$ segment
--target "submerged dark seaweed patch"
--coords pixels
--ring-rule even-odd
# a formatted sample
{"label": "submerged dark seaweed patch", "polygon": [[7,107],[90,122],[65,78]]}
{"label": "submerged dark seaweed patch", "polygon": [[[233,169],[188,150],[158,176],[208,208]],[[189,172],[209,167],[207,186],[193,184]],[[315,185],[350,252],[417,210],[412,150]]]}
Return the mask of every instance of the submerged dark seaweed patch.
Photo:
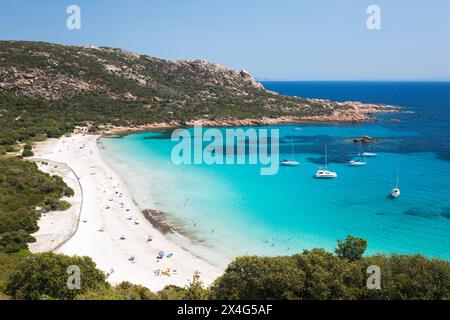
{"label": "submerged dark seaweed patch", "polygon": [[422,208],[411,208],[405,211],[405,215],[420,217],[425,218],[434,218],[438,217],[438,214],[435,212]]}
{"label": "submerged dark seaweed patch", "polygon": [[447,208],[442,209],[441,216],[447,219],[450,219],[450,207],[445,207]]}
{"label": "submerged dark seaweed patch", "polygon": [[166,140],[166,139],[170,140],[172,132],[170,131],[166,132],[158,132],[158,134],[156,135],[148,135],[143,138],[143,139],[148,140]]}

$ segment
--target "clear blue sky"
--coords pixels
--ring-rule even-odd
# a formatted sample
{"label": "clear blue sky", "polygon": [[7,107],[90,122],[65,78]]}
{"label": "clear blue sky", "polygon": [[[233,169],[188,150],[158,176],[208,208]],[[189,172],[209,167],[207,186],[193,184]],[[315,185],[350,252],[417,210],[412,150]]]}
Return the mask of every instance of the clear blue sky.
{"label": "clear blue sky", "polygon": [[[347,80],[450,79],[450,0],[221,0],[70,0],[0,0],[0,40],[36,40],[78,45],[88,44],[117,47],[166,59],[193,59],[202,58],[228,66],[234,69],[246,69],[259,78],[295,80]],[[381,8],[382,27],[381,31],[369,31],[366,27],[366,8],[374,3]],[[66,9],[71,3],[81,6],[82,30],[67,30],[66,25]]]}

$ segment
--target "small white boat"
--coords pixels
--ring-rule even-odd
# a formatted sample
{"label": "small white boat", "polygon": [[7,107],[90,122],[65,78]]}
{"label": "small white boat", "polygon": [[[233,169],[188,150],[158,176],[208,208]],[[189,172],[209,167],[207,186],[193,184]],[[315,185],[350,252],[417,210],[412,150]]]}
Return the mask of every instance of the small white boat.
{"label": "small white boat", "polygon": [[283,166],[298,166],[300,163],[298,161],[290,160],[282,160],[280,164]]}
{"label": "small white boat", "polygon": [[367,162],[358,160],[350,160],[348,163],[348,165],[353,166],[363,166],[367,164]]}
{"label": "small white boat", "polygon": [[[281,166],[297,166],[301,163],[300,162],[293,160],[284,159],[280,162]],[[291,143],[291,159],[294,159],[294,137],[292,134]]]}
{"label": "small white boat", "polygon": [[337,178],[337,173],[335,172],[330,171],[325,169],[319,168],[316,173],[315,176],[315,178],[328,179]]}
{"label": "small white boat", "polygon": [[360,146],[359,155],[363,156],[362,157],[362,159],[358,159],[350,160],[348,163],[349,166],[363,166],[367,164],[367,161],[366,163],[365,158],[363,150],[362,143],[360,143]]}
{"label": "small white boat", "polygon": [[327,148],[325,145],[325,167],[321,168],[320,168],[316,171],[315,178],[322,179],[330,179],[337,178],[337,173],[335,172],[329,171],[327,167]]}
{"label": "small white boat", "polygon": [[363,146],[361,141],[360,144],[360,151],[358,155],[358,156],[363,157],[376,157],[377,155],[377,153],[372,152],[368,152],[364,151]]}
{"label": "small white boat", "polygon": [[397,169],[397,179],[395,188],[391,191],[391,197],[394,199],[400,196],[401,193],[399,187],[398,188],[399,183],[399,179],[398,168]]}
{"label": "small white boat", "polygon": [[377,153],[368,152],[365,152],[358,154],[363,157],[376,157],[377,155]]}
{"label": "small white boat", "polygon": [[394,188],[391,193],[392,198],[396,198],[400,196],[400,189],[398,188]]}

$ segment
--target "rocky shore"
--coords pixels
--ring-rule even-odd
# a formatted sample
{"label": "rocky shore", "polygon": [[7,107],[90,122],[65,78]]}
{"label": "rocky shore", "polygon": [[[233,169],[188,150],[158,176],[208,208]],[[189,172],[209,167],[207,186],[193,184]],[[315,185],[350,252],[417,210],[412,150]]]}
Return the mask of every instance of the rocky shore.
{"label": "rocky shore", "polygon": [[118,135],[142,131],[149,131],[157,129],[165,129],[181,127],[206,126],[217,127],[244,126],[261,126],[294,123],[333,122],[367,122],[378,121],[373,115],[384,113],[401,113],[400,107],[388,105],[376,104],[367,104],[353,101],[345,102],[333,102],[328,100],[314,99],[315,102],[323,103],[325,105],[338,104],[341,108],[333,111],[330,115],[300,117],[290,116],[283,116],[271,118],[267,117],[259,118],[249,118],[239,119],[235,118],[215,119],[210,119],[206,117],[184,122],[175,121],[150,123],[145,125],[115,126],[109,126],[101,128],[101,132],[106,135]]}

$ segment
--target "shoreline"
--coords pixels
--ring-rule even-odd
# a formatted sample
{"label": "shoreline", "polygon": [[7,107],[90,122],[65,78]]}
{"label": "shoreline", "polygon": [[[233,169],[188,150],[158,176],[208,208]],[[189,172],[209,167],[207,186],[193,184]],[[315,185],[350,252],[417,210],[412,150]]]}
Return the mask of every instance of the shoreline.
{"label": "shoreline", "polygon": [[[34,150],[36,158],[63,163],[67,166],[72,168],[78,177],[83,190],[84,205],[81,210],[79,226],[74,235],[54,251],[69,255],[90,256],[96,263],[98,268],[109,274],[108,281],[114,284],[127,281],[147,287],[153,291],[157,291],[168,285],[177,285],[182,287],[188,284],[194,274],[199,273],[202,281],[205,285],[209,285],[222,273],[223,269],[209,263],[167,237],[165,233],[150,222],[136,205],[124,182],[116,172],[105,163],[101,157],[97,143],[102,135],[92,135],[74,134],[72,135],[37,143]],[[159,251],[165,251],[165,256],[161,259],[156,259]],[[134,255],[134,261],[128,261]],[[151,235],[152,241],[148,241]],[[170,252],[172,256],[167,257]]]}
{"label": "shoreline", "polygon": [[[264,126],[290,124],[327,124],[331,123],[348,124],[375,122],[379,119],[370,116],[375,114],[404,113],[408,111],[400,111],[405,107],[377,104],[373,104],[351,101],[346,102],[340,102],[341,105],[350,106],[353,108],[342,110],[336,110],[330,115],[304,117],[286,116],[281,116],[274,118],[264,117],[260,118],[227,119],[219,120],[215,120],[204,118],[197,119],[185,122],[182,122],[174,120],[169,122],[159,122],[142,125],[116,126],[111,126],[100,131],[101,136],[121,136],[133,133],[149,131],[166,130],[181,128],[188,128],[196,126],[213,127],[227,127]],[[328,100],[312,99],[323,103],[332,102]]]}
{"label": "shoreline", "polygon": [[66,243],[76,232],[79,226],[81,213],[83,206],[83,191],[82,186],[76,173],[72,168],[63,163],[41,158],[32,157],[29,160],[37,164],[40,170],[51,175],[57,175],[63,178],[65,183],[74,190],[75,195],[71,197],[65,197],[62,199],[69,202],[71,207],[64,211],[51,211],[43,213],[38,221],[39,230],[31,235],[37,240],[29,245],[30,252],[37,253],[56,250]]}
{"label": "shoreline", "polygon": [[161,130],[171,130],[181,128],[192,128],[195,126],[209,127],[213,128],[224,127],[245,127],[247,126],[258,127],[278,125],[313,124],[359,124],[370,122],[376,122],[379,120],[375,118],[368,118],[367,120],[349,121],[317,120],[299,120],[295,119],[289,120],[282,120],[276,118],[271,121],[260,121],[257,119],[249,119],[226,121],[211,121],[197,120],[187,123],[176,122],[162,123],[155,123],[143,125],[131,126],[121,127],[123,126],[114,126],[99,131],[100,137],[112,137],[116,136],[119,137],[135,133],[146,132],[158,132]]}

